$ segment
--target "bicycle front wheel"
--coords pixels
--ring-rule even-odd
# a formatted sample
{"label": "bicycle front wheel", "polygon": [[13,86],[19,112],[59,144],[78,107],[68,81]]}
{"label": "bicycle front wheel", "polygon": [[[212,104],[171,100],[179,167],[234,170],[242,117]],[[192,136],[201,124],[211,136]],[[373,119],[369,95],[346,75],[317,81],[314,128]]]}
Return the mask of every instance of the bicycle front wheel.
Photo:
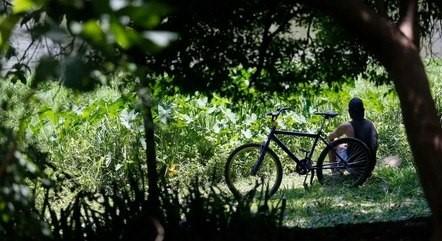
{"label": "bicycle front wheel", "polygon": [[263,190],[267,192],[269,196],[273,195],[278,189],[281,183],[282,177],[282,165],[276,154],[268,147],[263,160],[257,171],[256,175],[252,175],[252,170],[259,158],[261,150],[261,144],[245,144],[235,149],[228,157],[225,168],[225,179],[228,187],[237,198],[242,198],[248,193],[255,189],[258,191]]}
{"label": "bicycle front wheel", "polygon": [[320,183],[324,185],[341,185],[356,186],[360,185],[370,176],[375,164],[375,159],[366,144],[359,140],[354,138],[341,138],[329,144],[321,153],[317,163],[317,176]]}

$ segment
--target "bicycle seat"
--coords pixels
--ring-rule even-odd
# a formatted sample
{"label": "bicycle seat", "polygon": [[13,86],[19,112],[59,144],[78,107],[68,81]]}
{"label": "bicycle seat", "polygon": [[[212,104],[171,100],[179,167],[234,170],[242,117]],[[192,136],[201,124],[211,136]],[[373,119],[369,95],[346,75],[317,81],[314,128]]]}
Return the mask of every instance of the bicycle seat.
{"label": "bicycle seat", "polygon": [[327,119],[335,117],[340,114],[337,113],[332,111],[327,111],[325,112],[317,112],[313,113],[316,115],[320,115]]}

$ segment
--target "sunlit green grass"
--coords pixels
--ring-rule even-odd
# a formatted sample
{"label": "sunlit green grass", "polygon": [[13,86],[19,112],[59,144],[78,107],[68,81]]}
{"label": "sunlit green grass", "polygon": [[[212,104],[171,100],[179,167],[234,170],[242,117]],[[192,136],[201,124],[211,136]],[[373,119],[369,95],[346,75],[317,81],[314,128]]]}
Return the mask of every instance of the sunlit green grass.
{"label": "sunlit green grass", "polygon": [[372,177],[368,179],[365,184],[357,188],[325,186],[321,186],[315,178],[312,185],[306,190],[302,185],[304,178],[295,174],[284,175],[283,182],[280,190],[274,197],[275,202],[282,197],[287,200],[286,216],[284,221],[287,226],[310,227],[333,226],[339,224],[401,220],[413,217],[422,216],[429,216],[430,212],[424,197],[413,166],[408,166],[397,168],[380,166],[375,169]]}

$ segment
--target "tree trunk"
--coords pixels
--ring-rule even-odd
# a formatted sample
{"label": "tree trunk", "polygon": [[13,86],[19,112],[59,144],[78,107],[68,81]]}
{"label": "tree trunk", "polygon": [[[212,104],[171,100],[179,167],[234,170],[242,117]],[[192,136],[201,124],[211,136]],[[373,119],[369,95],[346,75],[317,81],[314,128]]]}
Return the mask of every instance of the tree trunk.
{"label": "tree trunk", "polygon": [[[423,190],[433,215],[433,241],[442,241],[442,192],[442,132],[431,93],[424,66],[420,57],[416,39],[416,33],[414,29],[403,30],[414,25],[415,18],[411,17],[408,21],[412,23],[405,26],[402,22],[398,25],[379,15],[360,1],[354,0],[343,0],[327,1],[313,0],[308,2],[314,7],[322,10],[336,19],[348,30],[360,38],[361,42],[382,62],[394,82],[400,101],[405,128]],[[400,3],[415,6],[415,0],[405,0]],[[411,12],[413,16],[417,15]]]}
{"label": "tree trunk", "polygon": [[158,176],[157,167],[156,154],[154,130],[154,125],[152,113],[151,109],[152,105],[151,95],[146,87],[138,91],[143,104],[143,121],[145,134],[146,150],[147,175],[148,179],[148,202],[150,210],[154,216],[158,218],[160,213],[159,208],[160,203],[159,198]]}
{"label": "tree trunk", "polygon": [[260,78],[261,73],[264,67],[265,57],[266,59],[268,49],[270,45],[272,38],[270,33],[271,21],[270,17],[267,18],[269,18],[267,23],[266,23],[264,27],[264,31],[262,35],[262,39],[258,52],[259,53],[258,58],[258,62],[256,66],[256,70],[253,74],[250,79],[250,84],[254,85],[258,84],[256,83],[259,77]]}
{"label": "tree trunk", "polygon": [[394,82],[400,100],[404,123],[408,139],[423,189],[432,212],[434,222],[434,226],[433,230],[435,233],[433,240],[442,240],[442,200],[439,198],[442,197],[442,164],[441,160],[442,156],[442,132],[438,118],[434,102],[432,98],[426,73],[418,52],[416,49],[405,48],[401,48],[401,52],[395,54],[398,58],[389,65],[388,70]]}

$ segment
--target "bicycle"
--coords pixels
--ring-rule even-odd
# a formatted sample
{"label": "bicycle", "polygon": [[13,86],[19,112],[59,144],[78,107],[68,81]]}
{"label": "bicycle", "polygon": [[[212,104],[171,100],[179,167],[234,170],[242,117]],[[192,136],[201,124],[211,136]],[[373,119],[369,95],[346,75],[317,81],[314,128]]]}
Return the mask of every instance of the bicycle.
{"label": "bicycle", "polygon": [[[357,139],[349,137],[342,138],[329,142],[323,130],[328,119],[335,118],[338,114],[334,112],[318,112],[314,114],[324,117],[320,126],[316,133],[297,131],[289,131],[277,129],[276,121],[281,114],[290,108],[282,108],[266,114],[272,117],[270,131],[265,141],[260,144],[252,143],[242,145],[233,150],[227,159],[224,172],[225,179],[228,187],[237,198],[241,198],[251,191],[262,185],[262,189],[266,188],[269,196],[275,194],[281,184],[283,172],[281,162],[276,154],[270,147],[270,143],[273,142],[285,152],[296,164],[295,172],[301,175],[305,175],[304,182],[304,187],[308,187],[307,180],[310,174],[310,186],[316,173],[318,180],[322,185],[328,184],[333,185],[341,184],[353,186],[359,186],[370,176],[375,164],[375,160],[372,153],[365,143]],[[314,138],[313,144],[309,151],[300,149],[305,153],[305,158],[298,158],[276,135],[285,135],[297,137],[303,137]],[[320,154],[315,165],[312,158],[319,141],[325,144],[325,147]],[[327,155],[331,161],[325,162]]]}

